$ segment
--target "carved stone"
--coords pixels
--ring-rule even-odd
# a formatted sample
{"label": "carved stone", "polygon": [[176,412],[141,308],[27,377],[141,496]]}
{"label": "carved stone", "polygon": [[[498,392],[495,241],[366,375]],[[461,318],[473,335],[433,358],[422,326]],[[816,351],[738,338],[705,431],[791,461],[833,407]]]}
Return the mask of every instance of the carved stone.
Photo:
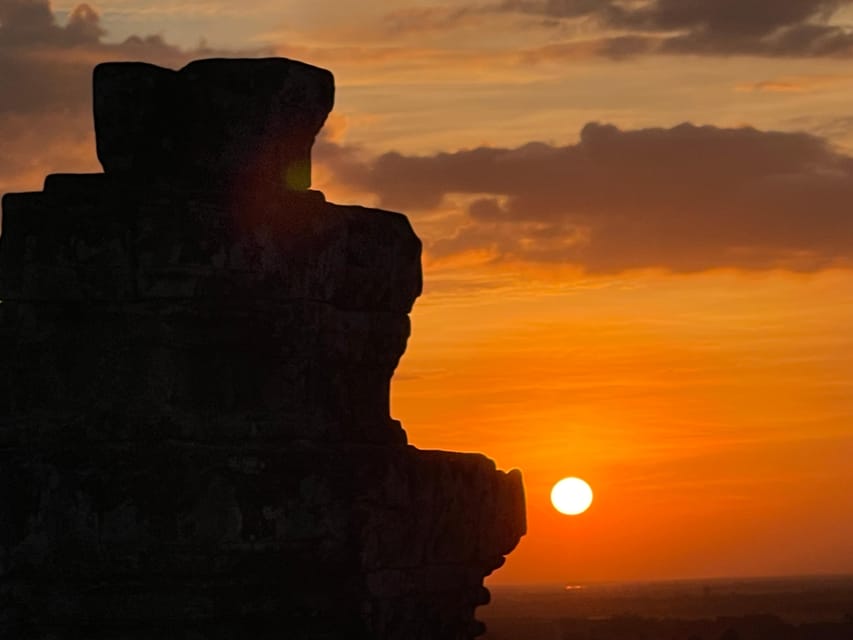
{"label": "carved stone", "polygon": [[107,63],[96,66],[94,74],[94,109],[98,156],[107,174],[164,177],[172,182],[178,179],[216,188],[223,182],[247,189],[259,183],[276,183],[296,191],[310,188],[310,149],[334,102],[334,79],[328,71],[293,60],[272,58],[268,59],[213,59],[193,61],[178,72],[143,63]]}
{"label": "carved stone", "polygon": [[[421,289],[420,242],[403,214],[328,203],[319,191],[294,191],[286,181],[249,189],[244,180],[308,155],[313,138],[331,106],[331,74],[288,60],[220,61],[193,62],[178,73],[142,64],[101,65],[96,72],[97,135],[105,174],[48,176],[43,191],[3,197],[3,232],[0,238],[0,613],[0,638],[31,640],[161,640],[306,639],[457,640],[482,633],[473,610],[489,600],[482,579],[501,564],[526,530],[521,474],[499,472],[485,456],[419,450],[406,444],[405,432],[389,411],[389,384],[410,333],[409,312]],[[259,166],[244,161],[257,148],[269,151]],[[174,95],[193,96],[174,112]]]}

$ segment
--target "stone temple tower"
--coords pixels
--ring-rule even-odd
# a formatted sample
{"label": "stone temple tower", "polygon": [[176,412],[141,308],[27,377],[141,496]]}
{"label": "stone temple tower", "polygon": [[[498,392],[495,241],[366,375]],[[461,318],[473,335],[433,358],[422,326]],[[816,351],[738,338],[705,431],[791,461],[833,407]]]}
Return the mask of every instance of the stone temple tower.
{"label": "stone temple tower", "polygon": [[409,312],[421,290],[420,243],[403,214],[327,203],[322,193],[310,190],[310,149],[333,104],[334,84],[330,72],[288,59],[198,60],[177,72],[138,62],[99,65],[94,72],[95,131],[103,174],[47,176],[43,191],[4,196],[0,253],[0,638],[17,640],[466,639],[483,633],[473,610],[489,600],[482,579],[501,565],[525,531],[524,492],[519,472],[502,473],[482,455],[417,450],[389,413],[389,385],[410,333]]}

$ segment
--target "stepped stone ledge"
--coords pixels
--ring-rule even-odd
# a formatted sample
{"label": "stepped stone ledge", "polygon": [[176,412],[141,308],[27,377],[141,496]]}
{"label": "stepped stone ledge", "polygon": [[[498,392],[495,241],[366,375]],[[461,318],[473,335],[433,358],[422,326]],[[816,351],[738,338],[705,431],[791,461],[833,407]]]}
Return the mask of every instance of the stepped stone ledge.
{"label": "stepped stone ledge", "polygon": [[390,415],[390,382],[410,336],[409,312],[421,291],[421,244],[404,214],[327,202],[322,193],[310,189],[310,147],[332,107],[335,86],[330,72],[287,59],[197,60],[177,72],[142,63],[103,63],[94,70],[95,129],[102,174],[47,176],[42,192],[5,194],[0,249],[0,611],[0,640],[172,640],[291,639],[462,640],[483,634],[474,610],[490,600],[482,580],[501,565],[526,531],[525,498],[519,471],[501,472],[484,455],[420,450],[408,444],[403,426]]}

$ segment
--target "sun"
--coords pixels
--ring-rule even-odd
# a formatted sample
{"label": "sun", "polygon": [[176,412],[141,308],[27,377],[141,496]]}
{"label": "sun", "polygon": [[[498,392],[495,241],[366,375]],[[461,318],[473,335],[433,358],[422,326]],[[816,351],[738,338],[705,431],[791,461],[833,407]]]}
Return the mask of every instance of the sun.
{"label": "sun", "polygon": [[593,500],[593,493],[590,485],[580,478],[572,477],[568,477],[561,480],[555,484],[551,491],[551,501],[555,509],[561,513],[567,515],[578,515],[586,511],[590,506]]}

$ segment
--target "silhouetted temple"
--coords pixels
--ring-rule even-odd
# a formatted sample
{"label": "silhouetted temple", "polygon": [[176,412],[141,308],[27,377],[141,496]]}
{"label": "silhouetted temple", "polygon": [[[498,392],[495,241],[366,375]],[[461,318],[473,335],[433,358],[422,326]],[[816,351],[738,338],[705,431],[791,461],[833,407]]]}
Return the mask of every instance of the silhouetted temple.
{"label": "silhouetted temple", "polygon": [[482,580],[503,562],[525,531],[524,493],[519,472],[502,473],[482,455],[416,450],[389,412],[389,384],[410,333],[409,312],[421,289],[420,243],[403,214],[328,203],[320,192],[310,190],[310,147],[333,105],[334,79],[327,71],[286,59],[196,61],[178,72],[140,63],[114,63],[97,66],[94,77],[95,127],[103,175],[49,175],[42,191],[4,196],[0,264],[0,638],[154,640],[375,639],[465,639],[483,633],[473,611],[489,599]]}

